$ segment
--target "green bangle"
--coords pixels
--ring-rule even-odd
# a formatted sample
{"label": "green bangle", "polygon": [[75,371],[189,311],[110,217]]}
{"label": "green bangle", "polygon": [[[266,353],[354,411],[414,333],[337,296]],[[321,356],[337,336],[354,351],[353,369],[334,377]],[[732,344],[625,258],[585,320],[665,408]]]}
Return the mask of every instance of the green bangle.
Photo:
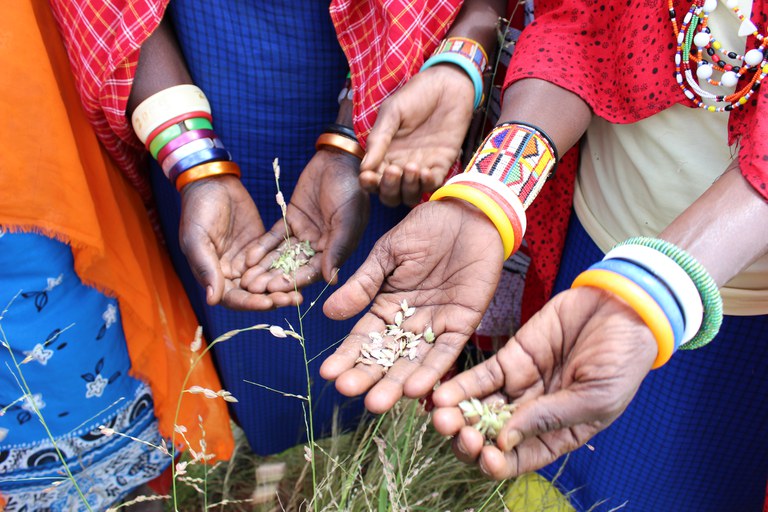
{"label": "green bangle", "polygon": [[693,349],[701,347],[710,342],[718,334],[723,318],[723,309],[722,298],[716,283],[703,266],[688,253],[671,243],[661,239],[646,237],[633,237],[617,245],[639,245],[654,249],[672,259],[690,276],[698,291],[702,301],[704,312],[700,329],[690,341],[679,347],[681,349]]}
{"label": "green bangle", "polygon": [[473,84],[475,95],[473,104],[473,108],[477,109],[482,102],[483,96],[483,78],[480,72],[469,58],[464,55],[457,53],[442,53],[431,56],[420,68],[421,71],[440,63],[447,63],[456,65],[466,72]]}
{"label": "green bangle", "polygon": [[172,140],[181,135],[182,132],[181,125],[183,123],[187,131],[202,129],[213,129],[211,122],[205,118],[199,117],[187,119],[182,122],[169,127],[158,134],[151,142],[149,148],[150,152],[155,160],[161,149]]}

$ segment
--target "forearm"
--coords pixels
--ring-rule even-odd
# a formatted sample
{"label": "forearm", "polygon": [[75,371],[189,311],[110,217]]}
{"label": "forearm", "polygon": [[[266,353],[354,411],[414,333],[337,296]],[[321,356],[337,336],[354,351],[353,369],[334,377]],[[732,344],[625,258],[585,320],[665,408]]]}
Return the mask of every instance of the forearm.
{"label": "forearm", "polygon": [[718,285],[722,286],[756,259],[768,252],[768,204],[742,176],[734,164],[698,199],[678,217],[661,233],[660,237],[686,250],[708,270]]}
{"label": "forearm", "polygon": [[478,42],[489,54],[494,50],[497,43],[497,27],[499,18],[503,15],[507,0],[466,0],[450,29],[446,37],[464,37]]}

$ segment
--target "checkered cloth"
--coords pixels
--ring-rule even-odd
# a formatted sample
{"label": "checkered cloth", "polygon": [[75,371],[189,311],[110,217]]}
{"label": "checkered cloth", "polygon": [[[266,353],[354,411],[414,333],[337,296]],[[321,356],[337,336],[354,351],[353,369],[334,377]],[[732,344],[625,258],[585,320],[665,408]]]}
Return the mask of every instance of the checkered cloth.
{"label": "checkered cloth", "polygon": [[423,63],[434,51],[446,33],[462,4],[462,0],[332,0],[330,8],[331,17],[336,29],[339,41],[349,62],[354,92],[354,128],[361,143],[365,148],[365,140],[375,122],[379,105],[420,69]]}

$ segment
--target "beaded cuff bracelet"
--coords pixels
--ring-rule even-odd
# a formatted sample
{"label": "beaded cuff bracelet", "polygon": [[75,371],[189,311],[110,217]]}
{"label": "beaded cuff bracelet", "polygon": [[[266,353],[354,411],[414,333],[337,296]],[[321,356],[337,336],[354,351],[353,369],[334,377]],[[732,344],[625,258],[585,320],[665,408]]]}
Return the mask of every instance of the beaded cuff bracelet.
{"label": "beaded cuff bracelet", "polygon": [[473,107],[477,109],[483,101],[483,74],[487,66],[487,54],[479,43],[473,40],[466,38],[455,37],[443,40],[431,57],[422,65],[420,72],[436,64],[443,63],[448,63],[457,65],[468,74],[473,83],[475,94]]}

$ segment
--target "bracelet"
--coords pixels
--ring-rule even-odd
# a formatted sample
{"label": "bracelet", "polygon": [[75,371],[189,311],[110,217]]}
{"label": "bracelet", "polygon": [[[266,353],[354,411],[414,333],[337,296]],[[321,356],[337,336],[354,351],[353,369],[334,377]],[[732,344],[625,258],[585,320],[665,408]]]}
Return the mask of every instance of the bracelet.
{"label": "bracelet", "polygon": [[179,192],[187,185],[193,182],[212,177],[224,175],[234,175],[240,178],[241,174],[239,166],[235,162],[229,161],[218,161],[211,162],[197,166],[179,175],[175,183],[176,187]]}
{"label": "bracelet", "polygon": [[491,176],[505,185],[517,196],[525,209],[531,204],[543,186],[545,179],[557,163],[556,150],[548,137],[535,127],[519,123],[505,123],[493,129],[475,153],[466,168],[465,173],[474,172]]}
{"label": "bracelet", "polygon": [[212,148],[199,151],[178,161],[174,166],[169,169],[167,176],[170,181],[175,183],[180,175],[197,166],[206,163],[216,161],[232,161],[230,153],[226,149],[220,148]]}
{"label": "bracelet", "polygon": [[163,123],[150,133],[145,143],[146,147],[149,151],[152,141],[161,133],[168,128],[183,122],[189,119],[202,118],[212,122],[212,116],[208,113],[200,111],[190,112],[176,116]]}
{"label": "bracelet", "polygon": [[671,291],[681,309],[684,319],[685,327],[682,339],[682,344],[688,343],[698,331],[702,323],[703,309],[701,298],[695,285],[691,279],[681,267],[670,258],[657,250],[642,245],[623,245],[612,248],[606,255],[604,260],[619,258],[633,263],[643,268],[661,280]]}
{"label": "bracelet", "polygon": [[651,369],[659,368],[670,359],[673,351],[674,343],[673,332],[669,321],[660,307],[641,287],[624,276],[605,270],[588,270],[578,275],[571,286],[571,288],[590,286],[613,293],[624,301],[638,314],[654,335],[658,347],[657,356]]}
{"label": "bracelet", "polygon": [[671,243],[661,239],[645,237],[634,237],[623,242],[618,245],[639,245],[649,247],[660,252],[670,258],[682,268],[694,283],[698,291],[704,309],[701,327],[690,341],[681,346],[681,349],[694,349],[706,345],[718,334],[723,319],[722,298],[716,283],[703,266],[688,253]]}
{"label": "bracelet", "polygon": [[481,74],[467,57],[458,53],[441,53],[435,54],[426,61],[419,70],[421,72],[437,64],[444,63],[454,64],[459,67],[467,73],[472,81],[475,94],[473,104],[473,109],[477,109],[483,101],[483,79]]}
{"label": "bracelet", "polygon": [[161,165],[169,155],[181,147],[195,140],[203,138],[212,139],[217,137],[213,130],[205,129],[201,129],[199,130],[192,130],[183,132],[164,146],[158,153],[156,159]]}
{"label": "bracelet", "polygon": [[345,85],[340,92],[337,98],[338,103],[341,104],[345,99],[353,102],[354,91],[351,80],[351,76],[348,72],[345,82]]}
{"label": "bracelet", "polygon": [[[167,156],[161,163],[161,167],[165,175],[170,179],[174,176],[170,171],[180,162],[185,159],[203,151],[217,149],[225,149],[218,139],[206,138],[198,138],[180,147],[175,151]],[[176,172],[177,175],[184,170]],[[186,165],[187,169],[192,165]],[[197,165],[204,162],[198,162]]]}
{"label": "bracelet", "polygon": [[505,261],[513,252],[516,243],[514,229],[509,219],[501,207],[485,194],[478,190],[467,185],[456,183],[457,184],[445,185],[439,188],[431,195],[430,200],[439,200],[445,198],[456,198],[464,200],[480,209],[493,223],[498,231],[502,241]]}
{"label": "bracelet", "polygon": [[344,136],[358,142],[357,136],[352,128],[336,123],[332,123],[325,128],[323,133],[332,133]]}
{"label": "bracelet", "polygon": [[190,112],[201,111],[210,114],[211,110],[210,105],[202,90],[195,85],[187,84],[182,84],[165,89],[154,94],[145,100],[136,107],[131,118],[134,130],[142,143],[146,143],[149,136],[154,130],[170,119]]}
{"label": "bracelet", "polygon": [[517,251],[522,243],[524,232],[521,223],[517,214],[504,200],[498,192],[480,183],[466,182],[460,182],[461,185],[476,189],[486,195],[501,208],[511,225],[514,233],[514,246],[512,249],[512,255]]}
{"label": "bracelet", "polygon": [[[477,41],[462,37],[451,37],[443,40],[430,58],[423,64],[421,71],[441,62],[454,64],[462,68],[470,77],[474,86],[475,92],[474,109],[478,108],[483,101],[483,75],[488,63],[488,58],[484,49]],[[437,58],[435,57],[450,55],[450,58]]]}
{"label": "bracelet", "polygon": [[350,154],[362,160],[365,154],[360,144],[356,140],[352,140],[345,136],[333,133],[323,133],[318,138],[315,145],[316,149],[319,150],[324,147],[332,147]]}
{"label": "bracelet", "polygon": [[620,259],[612,259],[599,262],[591,266],[590,270],[598,269],[610,271],[626,277],[639,286],[652,297],[662,310],[669,321],[673,332],[674,346],[675,351],[681,343],[684,330],[684,319],[680,308],[674,296],[667,286],[652,274],[634,263]]}
{"label": "bracelet", "polygon": [[156,136],[148,138],[148,149],[154,158],[158,160],[163,160],[158,155],[165,146],[171,141],[186,131],[198,130],[205,129],[212,130],[213,128],[210,120],[202,117],[193,117],[177,123],[159,132]]}
{"label": "bracelet", "polygon": [[517,196],[506,186],[494,177],[469,170],[469,171],[456,175],[447,181],[446,184],[459,183],[474,183],[488,187],[501,196],[504,204],[508,205],[510,209],[514,211],[516,217],[521,226],[521,238],[527,230],[527,218],[522,204]]}

